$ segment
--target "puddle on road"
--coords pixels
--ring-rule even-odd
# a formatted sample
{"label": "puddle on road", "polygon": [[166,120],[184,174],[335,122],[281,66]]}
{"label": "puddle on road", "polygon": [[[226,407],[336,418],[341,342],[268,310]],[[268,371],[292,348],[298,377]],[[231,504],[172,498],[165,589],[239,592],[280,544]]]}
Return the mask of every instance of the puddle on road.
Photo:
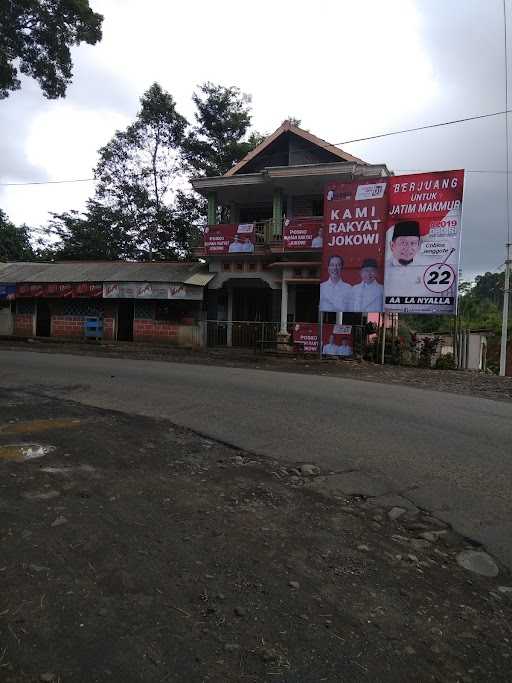
{"label": "puddle on road", "polygon": [[9,444],[0,446],[0,460],[6,460],[20,462],[40,458],[55,450],[55,446],[36,444]]}
{"label": "puddle on road", "polygon": [[27,434],[35,432],[47,431],[54,429],[63,429],[74,428],[80,426],[82,421],[80,419],[72,418],[65,418],[61,419],[39,419],[28,421],[12,423],[0,427],[0,433],[9,435],[16,434]]}

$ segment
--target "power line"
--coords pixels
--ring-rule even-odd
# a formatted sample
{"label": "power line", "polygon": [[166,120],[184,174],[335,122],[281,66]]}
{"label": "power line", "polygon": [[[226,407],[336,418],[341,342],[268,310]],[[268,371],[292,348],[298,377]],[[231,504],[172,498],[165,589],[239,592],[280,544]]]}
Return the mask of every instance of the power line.
{"label": "power line", "polygon": [[[469,117],[434,124],[430,124],[418,127],[393,131],[366,137],[343,141],[333,144],[336,146],[371,140],[397,135],[451,125],[476,120],[504,115],[512,112],[512,110],[508,110],[508,94],[506,94],[507,104],[505,110],[497,112]],[[93,182],[97,178],[86,178],[84,179],[69,179],[49,181],[33,181],[18,183],[0,183],[2,187],[19,186],[42,185],[55,184]],[[477,169],[464,169],[468,173],[481,173],[498,174],[502,173],[511,174],[507,167],[507,171],[499,170]],[[394,169],[400,172],[423,172],[422,170],[414,169]],[[508,122],[508,116],[505,121]]]}
{"label": "power line", "polygon": [[456,124],[475,120],[499,116],[500,115],[504,115],[511,112],[512,110],[504,109],[506,110],[502,111],[486,114],[469,117],[433,124],[426,125],[413,128],[399,130],[356,139],[348,140],[336,143],[334,143],[334,146],[350,144],[351,143],[366,141],[390,136],[419,131]]}
{"label": "power line", "polygon": [[86,178],[84,179],[67,179],[63,180],[43,181],[34,181],[18,183],[0,183],[0,186],[18,186],[41,185],[55,184],[74,183],[78,183],[95,181],[95,178]]}

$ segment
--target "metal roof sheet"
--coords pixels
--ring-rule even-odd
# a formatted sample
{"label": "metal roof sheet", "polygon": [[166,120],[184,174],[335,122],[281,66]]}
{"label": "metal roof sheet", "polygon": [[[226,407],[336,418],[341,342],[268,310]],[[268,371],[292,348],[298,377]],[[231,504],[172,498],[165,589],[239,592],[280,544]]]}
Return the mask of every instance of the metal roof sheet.
{"label": "metal roof sheet", "polygon": [[113,282],[127,281],[138,282],[173,282],[201,286],[205,286],[215,275],[208,273],[204,265],[199,263],[153,262],[110,262],[77,261],[73,262],[40,263],[34,262],[18,262],[0,263],[0,283],[38,283]]}

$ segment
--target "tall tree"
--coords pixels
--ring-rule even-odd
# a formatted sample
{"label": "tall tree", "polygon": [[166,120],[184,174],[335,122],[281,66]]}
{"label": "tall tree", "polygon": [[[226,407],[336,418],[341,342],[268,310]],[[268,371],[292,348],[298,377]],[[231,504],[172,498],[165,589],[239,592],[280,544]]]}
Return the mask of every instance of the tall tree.
{"label": "tall tree", "polygon": [[135,256],[134,239],[123,223],[123,215],[119,216],[114,210],[91,199],[87,203],[85,212],[72,211],[59,214],[53,213],[46,229],[47,235],[54,239],[48,245],[44,255],[55,260],[82,260],[95,259],[106,260],[133,259]]}
{"label": "tall tree", "polygon": [[24,261],[34,259],[34,252],[30,242],[30,234],[28,226],[24,225],[18,227],[8,219],[7,215],[0,208],[0,261]]}
{"label": "tall tree", "polygon": [[88,0],[1,0],[0,5],[0,100],[8,97],[9,93],[21,87],[19,73],[32,77],[38,82],[45,96],[50,99],[64,97],[72,78],[72,64],[70,48],[83,42],[93,45],[102,39],[101,29],[103,17],[91,9]]}
{"label": "tall tree", "polygon": [[251,122],[250,96],[241,92],[236,86],[226,87],[208,82],[201,85],[191,98],[196,106],[196,122],[183,141],[183,155],[190,169],[209,176],[223,175],[261,141],[264,137],[256,133],[247,136]]}
{"label": "tall tree", "polygon": [[124,131],[118,131],[110,142],[100,150],[100,158],[95,173],[98,182],[96,199],[116,214],[128,233],[133,236],[136,257],[149,259],[172,258],[182,255],[183,241],[174,224],[172,202],[181,170],[180,147],[187,123],[185,118],[177,112],[174,99],[155,82],[141,99],[141,108],[134,123]]}

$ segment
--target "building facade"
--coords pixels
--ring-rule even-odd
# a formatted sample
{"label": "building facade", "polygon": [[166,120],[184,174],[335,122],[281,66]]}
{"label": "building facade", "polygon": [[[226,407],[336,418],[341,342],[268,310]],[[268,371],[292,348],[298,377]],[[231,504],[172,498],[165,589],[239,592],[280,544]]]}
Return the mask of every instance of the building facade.
{"label": "building facade", "polygon": [[[217,177],[196,177],[191,180],[193,188],[208,200],[208,223],[204,243],[196,249],[195,256],[205,260],[209,272],[213,277],[208,286],[206,307],[210,342],[236,345],[254,341],[254,337],[287,333],[296,323],[316,323],[319,319],[318,309],[322,245],[324,189],[328,182],[378,178],[389,175],[386,165],[370,165],[286,121],[278,129],[224,175]],[[362,322],[360,314],[345,314],[343,322],[355,324]],[[326,321],[332,322],[333,314],[325,314]]]}
{"label": "building facade", "polygon": [[175,263],[157,262],[147,263],[113,262],[60,262],[56,263],[14,263],[0,264],[0,334],[28,337],[59,337],[69,339],[82,339],[87,336],[110,341],[157,341],[186,346],[200,346],[205,343],[204,314],[205,288],[212,277],[200,263]]}

